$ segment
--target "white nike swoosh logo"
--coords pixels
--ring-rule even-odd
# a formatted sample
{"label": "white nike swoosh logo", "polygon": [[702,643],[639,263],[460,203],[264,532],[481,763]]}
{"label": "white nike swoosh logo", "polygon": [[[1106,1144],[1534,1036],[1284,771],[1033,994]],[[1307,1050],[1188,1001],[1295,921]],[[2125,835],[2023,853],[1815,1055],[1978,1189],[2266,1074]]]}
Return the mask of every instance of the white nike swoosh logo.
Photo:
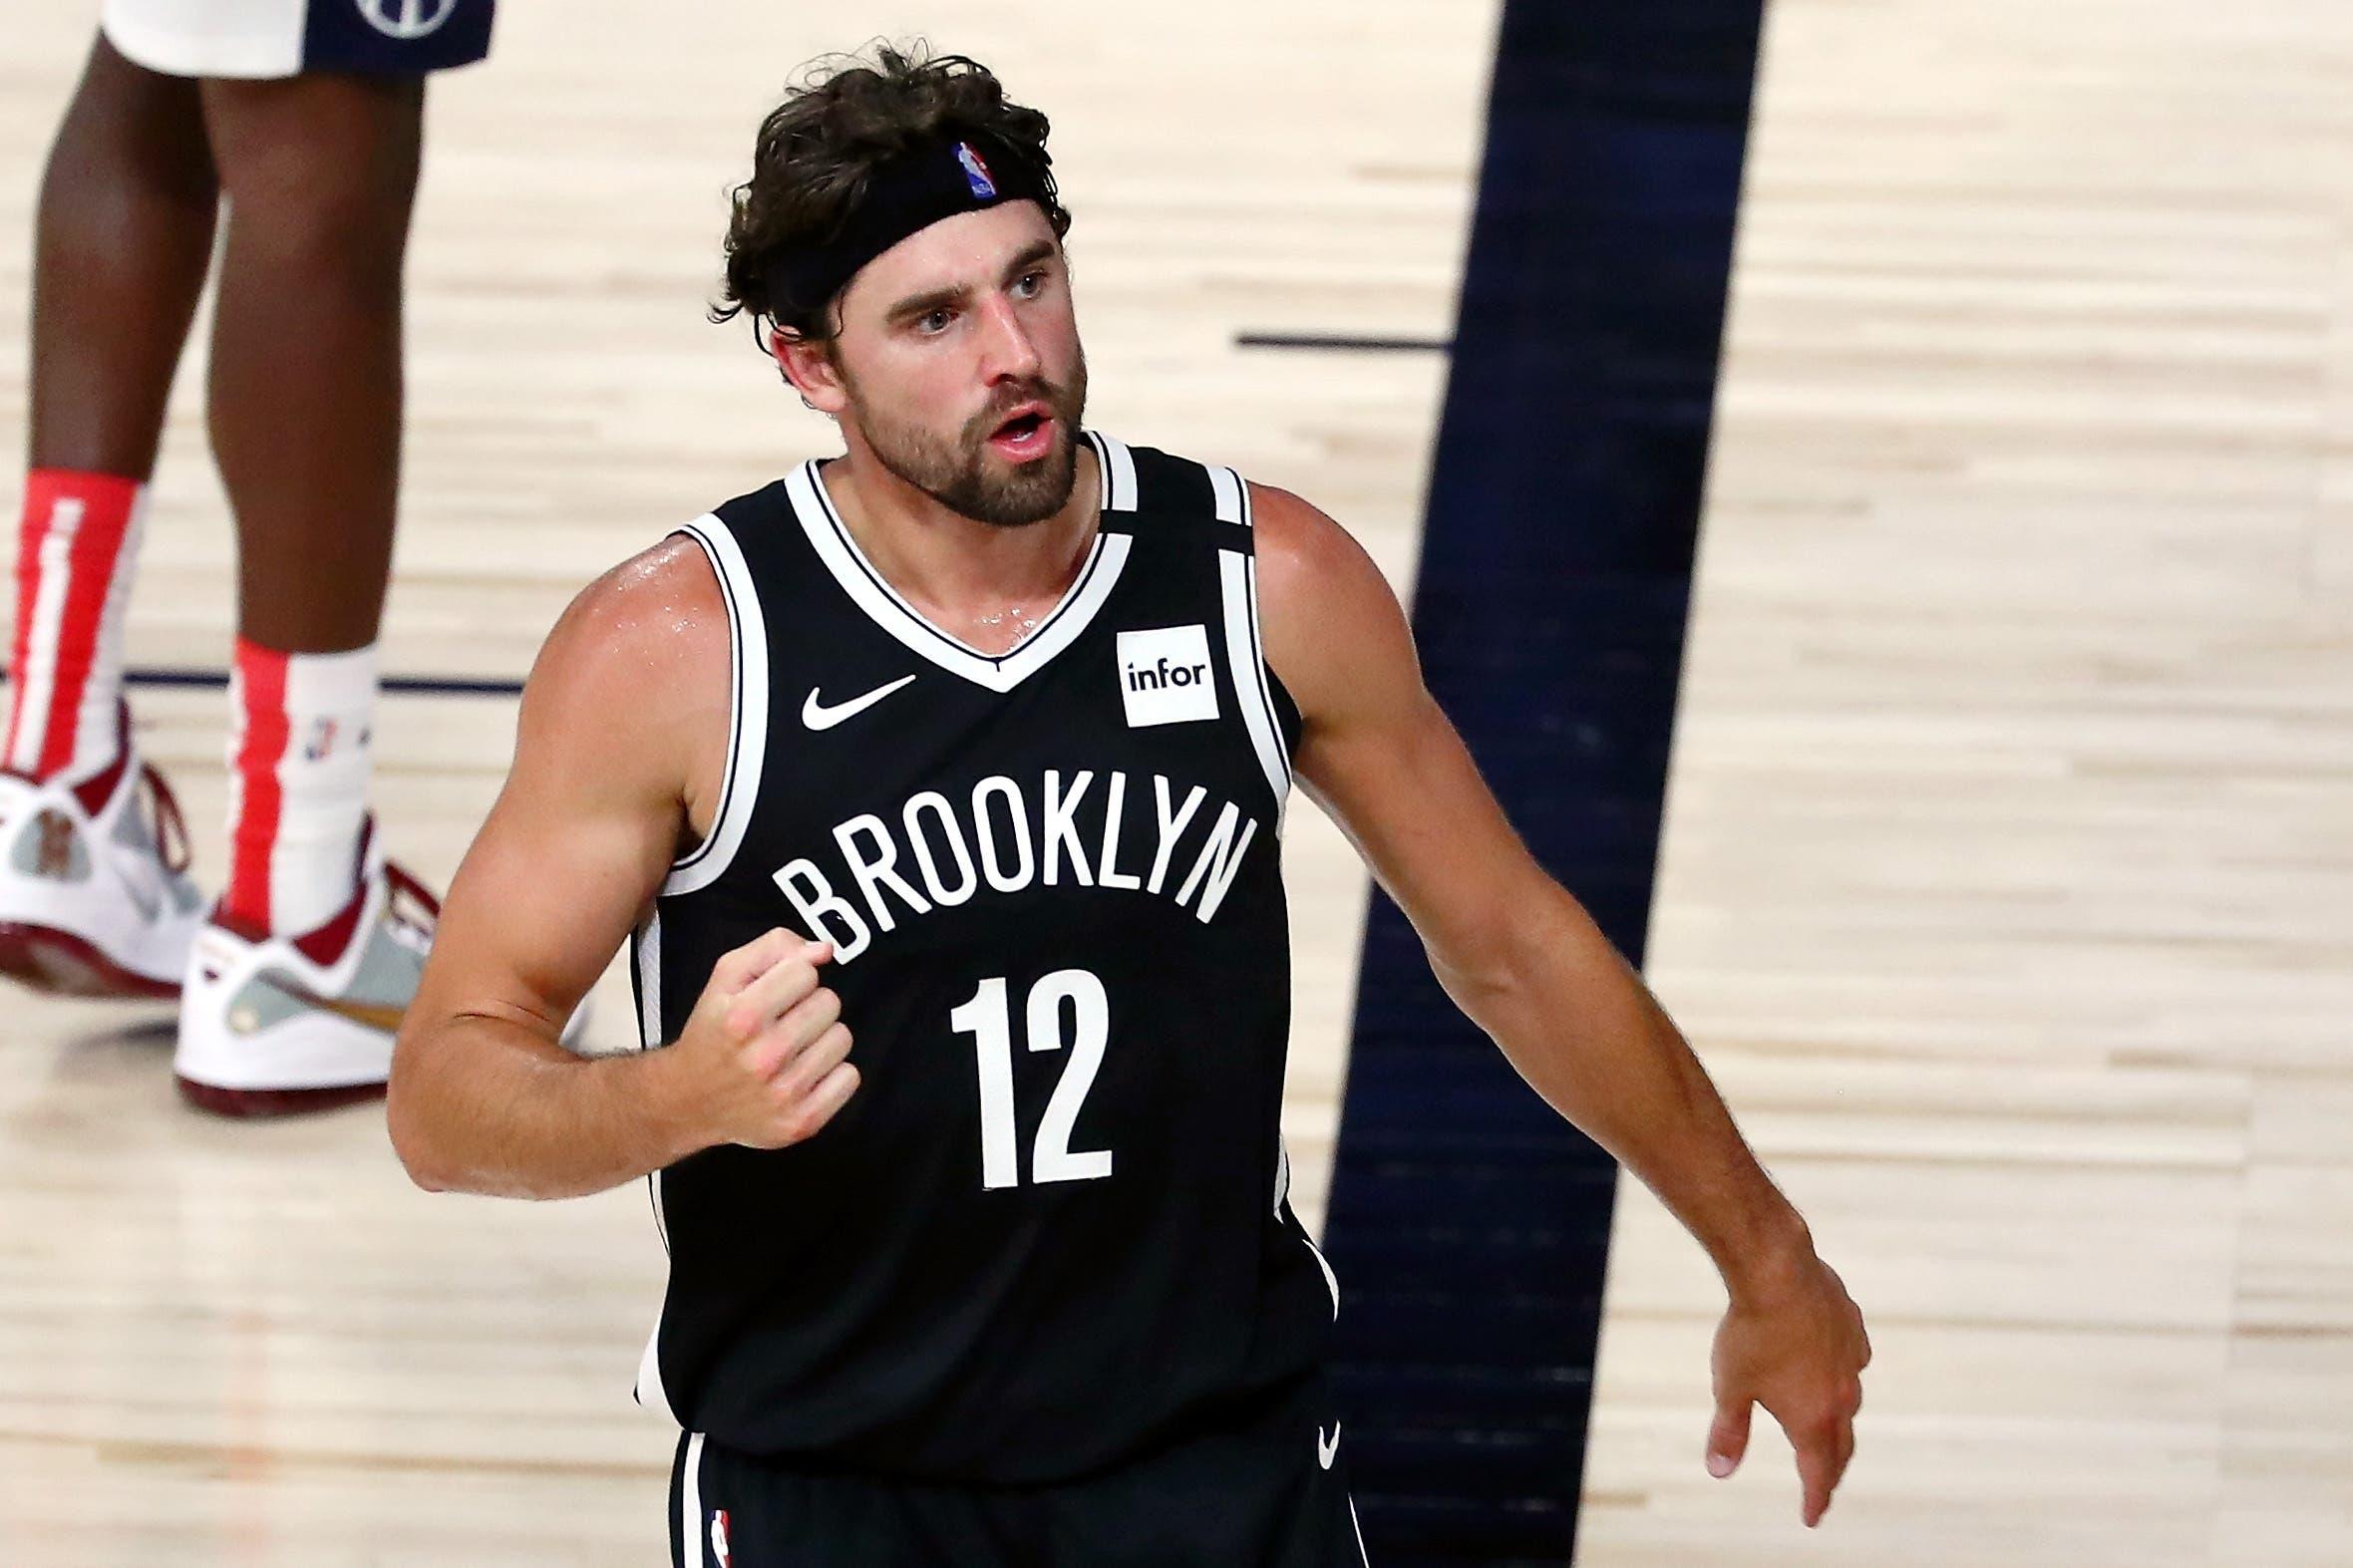
{"label": "white nike swoosh logo", "polygon": [[1336,1421],[1327,1440],[1319,1423],[1317,1433],[1318,1456],[1321,1467],[1327,1470],[1331,1468],[1336,1453],[1341,1424]]}
{"label": "white nike swoosh logo", "polygon": [[840,724],[879,702],[914,681],[917,676],[910,674],[841,704],[831,706],[821,704],[819,688],[812,688],[806,699],[802,712],[803,723],[811,731],[822,731]]}

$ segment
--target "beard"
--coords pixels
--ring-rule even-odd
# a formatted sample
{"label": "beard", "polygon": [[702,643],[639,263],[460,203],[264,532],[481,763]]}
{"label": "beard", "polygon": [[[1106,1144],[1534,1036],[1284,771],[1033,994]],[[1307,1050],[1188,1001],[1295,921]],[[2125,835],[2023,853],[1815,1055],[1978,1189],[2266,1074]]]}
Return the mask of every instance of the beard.
{"label": "beard", "polygon": [[[1038,379],[1001,388],[988,407],[951,438],[893,419],[866,401],[845,374],[842,384],[862,436],[884,470],[962,516],[994,526],[1017,527],[1039,523],[1057,514],[1068,502],[1076,484],[1078,438],[1089,384],[1083,351],[1070,381],[1064,385]],[[1036,462],[1010,467],[995,459],[987,442],[1015,407],[1035,401],[1046,405],[1054,418],[1055,450]]]}

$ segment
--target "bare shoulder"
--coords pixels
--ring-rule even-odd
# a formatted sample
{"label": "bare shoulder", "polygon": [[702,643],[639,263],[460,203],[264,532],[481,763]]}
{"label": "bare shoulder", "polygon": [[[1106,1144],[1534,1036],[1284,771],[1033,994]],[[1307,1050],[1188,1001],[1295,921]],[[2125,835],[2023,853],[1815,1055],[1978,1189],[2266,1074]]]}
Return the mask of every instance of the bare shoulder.
{"label": "bare shoulder", "polygon": [[1293,492],[1274,486],[1253,482],[1249,485],[1262,596],[1267,592],[1270,579],[1284,591],[1311,589],[1317,581],[1369,571],[1378,577],[1378,569],[1352,535],[1328,513]]}
{"label": "bare shoulder", "polygon": [[1419,680],[1404,614],[1384,574],[1359,542],[1338,521],[1308,501],[1277,486],[1250,484],[1263,640],[1268,661],[1310,723],[1375,692],[1386,679]]}
{"label": "bare shoulder", "polygon": [[723,775],[732,695],[732,646],[725,599],[706,555],[692,539],[673,536],[613,567],[581,589],[550,631],[526,683],[518,732],[517,774],[575,796],[657,798],[682,803],[695,831],[701,826],[701,804]]}
{"label": "bare shoulder", "polygon": [[715,674],[717,702],[728,700],[730,638],[725,599],[706,554],[692,539],[674,535],[607,570],[577,593],[548,636],[531,673],[531,695],[573,696],[597,702],[689,694]]}

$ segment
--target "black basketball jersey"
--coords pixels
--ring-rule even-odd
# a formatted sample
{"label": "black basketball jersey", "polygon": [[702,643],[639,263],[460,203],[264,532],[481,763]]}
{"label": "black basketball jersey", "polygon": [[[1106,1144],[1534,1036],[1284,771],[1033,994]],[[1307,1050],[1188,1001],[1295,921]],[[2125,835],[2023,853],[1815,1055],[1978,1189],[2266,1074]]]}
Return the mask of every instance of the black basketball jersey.
{"label": "black basketball jersey", "polygon": [[1279,1129],[1291,980],[1278,846],[1299,716],[1260,653],[1248,491],[1234,473],[1091,435],[1102,477],[1102,529],[1066,598],[1011,654],[986,656],[927,623],[869,566],[832,505],[816,463],[689,525],[725,589],[734,639],[734,730],[722,796],[706,841],[676,864],[633,944],[644,1044],[675,1040],[720,955],[780,925],[837,945],[823,981],[839,993],[862,1087],[816,1137],[784,1150],[707,1149],[652,1178],[672,1273],[638,1392],[717,1443],[877,1473],[996,1483],[1066,1480],[1215,1421],[1316,1365],[1338,1306],[1338,1286],[1289,1208]]}

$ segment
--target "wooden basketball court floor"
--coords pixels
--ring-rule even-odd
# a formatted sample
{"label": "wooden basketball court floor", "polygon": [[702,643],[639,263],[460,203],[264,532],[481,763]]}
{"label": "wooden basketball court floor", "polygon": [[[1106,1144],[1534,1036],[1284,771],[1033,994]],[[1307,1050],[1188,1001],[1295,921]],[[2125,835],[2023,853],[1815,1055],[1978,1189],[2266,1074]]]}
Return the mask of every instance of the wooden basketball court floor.
{"label": "wooden basketball court floor", "polygon": [[[1786,1448],[1767,1422],[1735,1481],[1701,1470],[1714,1277],[1646,1192],[1623,1191],[1604,1316],[1580,1561],[1598,1565],[2300,1565],[2353,1564],[2353,16],[2336,0],[1775,0],[1768,25],[1654,932],[1652,977],[1867,1312],[1877,1349],[1853,1471],[1822,1531],[1802,1531]],[[490,66],[438,82],[414,259],[407,489],[385,662],[400,674],[516,678],[567,595],[600,567],[826,443],[735,332],[703,325],[722,207],[758,117],[795,62],[877,33],[921,32],[986,60],[1055,119],[1101,426],[1296,487],[1344,517],[1408,587],[1444,359],[1236,350],[1244,330],[1444,338],[1452,323],[1496,16],[1490,0],[1321,4],[790,6],[508,5]],[[659,1560],[669,1431],[626,1398],[661,1269],[640,1190],[547,1207],[423,1195],[406,1185],[372,1112],[260,1127],[196,1118],[170,1093],[165,1016],[0,997],[0,1564],[645,1564]],[[1291,818],[1299,1003],[1287,1119],[1308,1223],[1322,1210],[1365,885],[1341,839],[1309,810]],[[229,526],[204,456],[193,362],[175,397],[131,641],[136,665],[219,669],[228,646]],[[379,804],[398,853],[443,880],[497,786],[512,732],[507,699],[388,698]],[[19,7],[0,70],[0,418],[21,430],[31,200],[41,156],[89,35],[89,7]],[[222,696],[211,690],[141,689],[143,742],[182,787],[202,868],[218,876]],[[629,1008],[614,975],[592,1040],[625,1044]]]}

